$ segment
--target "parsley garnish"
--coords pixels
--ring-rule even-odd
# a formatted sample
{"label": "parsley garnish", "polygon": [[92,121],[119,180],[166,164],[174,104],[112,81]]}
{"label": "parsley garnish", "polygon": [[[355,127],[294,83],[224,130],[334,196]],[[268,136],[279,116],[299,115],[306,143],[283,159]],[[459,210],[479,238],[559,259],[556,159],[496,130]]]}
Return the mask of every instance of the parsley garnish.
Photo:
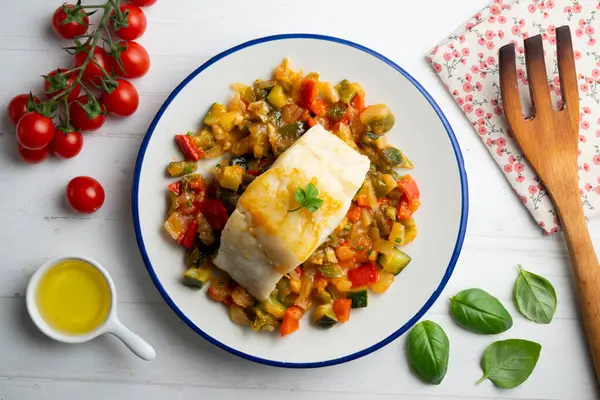
{"label": "parsley garnish", "polygon": [[295,190],[294,195],[294,200],[300,204],[300,206],[292,210],[288,210],[288,212],[294,212],[302,208],[306,208],[312,213],[318,210],[322,205],[324,201],[318,198],[319,192],[317,187],[313,184],[309,183],[305,189],[299,187]]}

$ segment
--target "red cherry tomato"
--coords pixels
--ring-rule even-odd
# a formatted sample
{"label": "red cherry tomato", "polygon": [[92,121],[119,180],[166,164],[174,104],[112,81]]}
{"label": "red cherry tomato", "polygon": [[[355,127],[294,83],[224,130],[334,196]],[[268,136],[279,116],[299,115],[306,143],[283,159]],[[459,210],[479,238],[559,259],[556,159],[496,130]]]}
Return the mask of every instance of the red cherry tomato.
{"label": "red cherry tomato", "polygon": [[121,78],[117,78],[116,81],[119,86],[110,93],[104,93],[102,96],[102,102],[105,106],[107,111],[112,114],[123,117],[132,115],[137,110],[139,103],[139,95],[135,87],[129,82]]}
{"label": "red cherry tomato", "polygon": [[103,204],[105,197],[104,189],[98,181],[88,176],[80,176],[72,179],[67,185],[66,194],[68,203],[78,212],[87,214],[92,213],[99,209]]}
{"label": "red cherry tomato", "polygon": [[141,8],[134,4],[128,4],[120,5],[120,11],[124,14],[126,14],[127,26],[123,26],[119,28],[116,20],[116,16],[113,10],[111,15],[112,25],[116,35],[118,37],[125,40],[134,40],[142,36],[146,30],[147,20],[145,15]]}
{"label": "red cherry tomato", "polygon": [[82,148],[83,144],[83,137],[81,132],[77,131],[65,132],[61,130],[56,130],[54,140],[53,138],[52,145],[53,151],[55,155],[61,158],[72,158],[79,154]]}
{"label": "red cherry tomato", "polygon": [[154,5],[157,1],[158,0],[130,0],[130,2],[136,5],[141,7]]}
{"label": "red cherry tomato", "polygon": [[[72,73],[65,74],[66,82],[66,88],[57,90],[50,92],[48,91],[51,90],[51,85],[49,81],[45,79],[44,82],[44,90],[48,99],[52,98],[60,93],[64,92],[65,90],[73,85],[76,79],[76,75]],[[73,101],[79,95],[80,89],[80,85],[76,84],[69,94],[67,98],[69,102]],[[60,69],[49,72],[47,76],[52,77],[60,73],[66,72],[66,69]]]}
{"label": "red cherry tomato", "polygon": [[127,48],[120,55],[120,57],[123,68],[120,67],[116,60],[113,60],[113,68],[117,75],[129,78],[138,78],[144,76],[148,71],[150,67],[150,58],[144,47],[136,42],[132,41],[127,42],[123,41],[117,45]]}
{"label": "red cherry tomato", "polygon": [[69,104],[69,112],[72,126],[82,131],[94,131],[100,128],[104,124],[106,117],[106,109],[104,105],[100,104],[100,110],[95,110],[101,113],[89,119],[87,112],[79,103],[80,103],[86,106],[88,102],[87,96],[81,96]]}
{"label": "red cherry tomato", "polygon": [[378,278],[378,271],[373,263],[366,263],[355,268],[348,270],[347,274],[348,278],[352,283],[352,288],[360,287],[375,283],[377,282]]}
{"label": "red cherry tomato", "polygon": [[[7,112],[9,117],[12,122],[16,125],[21,117],[28,112],[27,108],[27,104],[29,99],[29,94],[19,94],[12,99],[9,104],[7,108]],[[40,102],[37,97],[33,96],[33,99],[36,104]]]}
{"label": "red cherry tomato", "polygon": [[17,125],[16,129],[17,133],[17,139],[20,144],[27,149],[32,150],[36,150],[44,148],[52,141],[55,132],[55,128],[52,120],[34,111],[23,114]]}
{"label": "red cherry tomato", "polygon": [[68,17],[68,13],[73,14],[69,10],[75,7],[73,4],[64,4],[56,9],[52,16],[52,26],[55,32],[61,37],[65,39],[72,39],[77,36],[81,36],[87,32],[89,24],[89,19],[85,12],[81,9],[76,12],[76,16],[81,22],[71,20],[71,22],[63,23]]}
{"label": "red cherry tomato", "polygon": [[23,160],[28,163],[35,164],[42,162],[47,156],[48,152],[48,146],[41,149],[36,150],[32,150],[24,148],[20,143],[17,143],[18,149],[18,153]]}
{"label": "red cherry tomato", "polygon": [[[93,53],[93,57],[87,64],[83,72],[82,77],[85,81],[92,82],[100,85],[101,78],[105,76],[101,67],[110,74],[111,64],[111,56],[108,55],[102,47],[95,46]],[[85,61],[88,56],[88,52],[82,51],[74,55],[74,61],[75,67],[80,67]],[[88,46],[88,51],[92,47]]]}

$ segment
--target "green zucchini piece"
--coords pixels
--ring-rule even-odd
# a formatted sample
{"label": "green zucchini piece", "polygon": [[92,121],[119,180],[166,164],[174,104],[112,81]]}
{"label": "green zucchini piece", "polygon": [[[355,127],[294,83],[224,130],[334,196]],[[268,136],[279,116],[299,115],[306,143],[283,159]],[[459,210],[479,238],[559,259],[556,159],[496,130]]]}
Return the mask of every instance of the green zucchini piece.
{"label": "green zucchini piece", "polygon": [[216,103],[213,103],[211,107],[204,120],[205,125],[213,125],[218,123],[219,119],[219,117],[226,113],[227,109],[224,105]]}
{"label": "green zucchini piece", "polygon": [[338,322],[337,318],[334,312],[331,304],[323,304],[325,305],[320,305],[316,307],[313,317],[313,321],[320,327],[325,329],[329,329]]}
{"label": "green zucchini piece", "polygon": [[385,271],[393,274],[398,275],[411,261],[411,257],[405,253],[401,251],[396,248],[394,248],[391,254],[385,254],[381,253],[378,258],[378,261]]}
{"label": "green zucchini piece", "polygon": [[211,273],[210,269],[200,268],[190,268],[184,272],[184,284],[191,287],[202,288],[205,283],[209,280]]}
{"label": "green zucchini piece", "polygon": [[287,307],[281,302],[274,297],[270,297],[262,303],[261,306],[265,311],[274,316],[278,319],[283,319],[283,318],[287,309]]}
{"label": "green zucchini piece", "polygon": [[346,298],[351,299],[352,301],[352,308],[362,308],[367,307],[368,303],[368,293],[366,288],[364,289],[354,290],[346,292]]}

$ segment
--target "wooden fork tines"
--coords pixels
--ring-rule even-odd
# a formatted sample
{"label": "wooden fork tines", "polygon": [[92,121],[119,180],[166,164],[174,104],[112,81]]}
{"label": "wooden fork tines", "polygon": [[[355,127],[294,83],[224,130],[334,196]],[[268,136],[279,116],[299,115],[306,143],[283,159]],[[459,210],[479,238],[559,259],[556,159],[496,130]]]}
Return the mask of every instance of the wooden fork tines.
{"label": "wooden fork tines", "polygon": [[542,38],[538,35],[525,40],[525,54],[528,80],[534,113],[529,119],[523,116],[517,81],[514,44],[501,47],[499,54],[501,88],[504,112],[513,133],[525,156],[536,172],[552,200],[559,216],[572,263],[583,321],[596,371],[596,376],[600,382],[600,267],[588,232],[579,194],[577,152],[578,142],[579,98],[571,35],[568,25],[556,29],[558,65],[563,104],[560,110],[555,110],[551,101],[545,65]]}

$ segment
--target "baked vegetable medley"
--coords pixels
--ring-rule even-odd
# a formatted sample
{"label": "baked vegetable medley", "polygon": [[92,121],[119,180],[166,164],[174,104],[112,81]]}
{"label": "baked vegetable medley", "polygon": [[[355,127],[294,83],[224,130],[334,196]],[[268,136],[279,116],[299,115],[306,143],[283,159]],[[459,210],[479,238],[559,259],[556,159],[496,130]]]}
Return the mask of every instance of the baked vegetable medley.
{"label": "baked vegetable medley", "polygon": [[[352,309],[368,307],[370,293],[384,294],[396,277],[412,260],[401,248],[415,239],[418,230],[412,215],[420,206],[418,185],[406,170],[414,167],[405,155],[387,142],[386,133],[394,127],[395,120],[390,108],[383,104],[366,105],[364,89],[357,83],[344,80],[336,85],[322,81],[317,73],[306,74],[292,70],[286,58],[275,70],[271,80],[257,80],[250,86],[239,83],[233,84],[234,95],[228,104],[213,103],[199,131],[175,135],[175,142],[181,151],[183,160],[169,163],[167,170],[169,176],[180,179],[168,185],[170,205],[164,227],[170,236],[186,249],[184,283],[195,288],[208,287],[208,297],[226,306],[233,323],[250,326],[254,331],[279,331],[283,337],[297,330],[305,313],[320,328],[329,328],[349,320]],[[210,179],[195,173],[199,162],[220,157]]]}

